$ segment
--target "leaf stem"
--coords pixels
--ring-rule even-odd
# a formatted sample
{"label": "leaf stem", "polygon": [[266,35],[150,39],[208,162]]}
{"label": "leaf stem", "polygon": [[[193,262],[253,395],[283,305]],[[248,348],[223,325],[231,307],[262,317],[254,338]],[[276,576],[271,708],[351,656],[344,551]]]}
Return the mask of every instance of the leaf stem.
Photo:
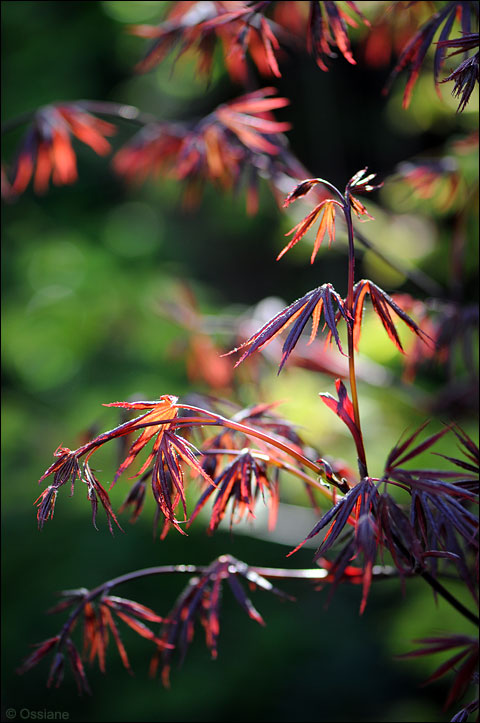
{"label": "leaf stem", "polygon": [[410,561],[414,570],[440,595],[455,609],[471,622],[477,626],[480,624],[480,620],[478,616],[467,608],[429,572],[424,568],[415,564],[415,559],[401,541],[394,533],[393,538],[396,544],[406,559]]}
{"label": "leaf stem", "polygon": [[435,578],[426,570],[422,570],[420,574],[425,581],[460,613],[471,622],[478,627],[480,624],[480,617],[468,609],[456,598]]}
{"label": "leaf stem", "polygon": [[[347,482],[326,476],[325,469],[320,465],[310,460],[291,446],[286,444],[276,437],[262,431],[234,421],[220,415],[194,406],[182,404],[174,404],[176,408],[192,411],[208,416],[205,418],[196,416],[186,417],[172,417],[171,419],[159,420],[131,425],[125,423],[124,435],[147,427],[174,424],[177,428],[185,426],[199,426],[203,425],[222,426],[239,431],[250,437],[255,437],[273,446],[286,453],[311,470],[324,480],[325,484],[335,486],[344,494],[348,492],[350,488]],[[324,485],[313,479],[301,470],[290,465],[286,462],[269,459],[269,463],[274,464],[299,477],[308,485],[318,490],[331,500],[331,494]],[[78,459],[86,454],[90,457],[96,449],[106,442],[119,437],[120,428],[118,427],[103,434],[97,439],[91,441],[74,451]]]}
{"label": "leaf stem", "polygon": [[354,419],[360,438],[356,441],[361,477],[368,475],[366,457],[361,428],[355,367],[355,352],[353,336],[353,314],[354,298],[353,296],[355,272],[354,233],[351,211],[350,199],[348,193],[344,199],[343,209],[347,227],[348,237],[348,285],[346,305],[346,311],[350,318],[347,322],[348,344],[349,375],[352,403],[354,411]]}
{"label": "leaf stem", "polygon": [[120,103],[104,101],[81,100],[76,103],[86,110],[95,113],[116,117],[142,125],[146,125],[152,123],[158,123],[159,119],[152,114],[143,112],[136,107],[131,105]]}
{"label": "leaf stem", "polygon": [[57,101],[23,113],[15,117],[8,120],[1,125],[1,134],[6,133],[30,121],[41,107],[52,106],[60,106],[67,105],[80,107],[86,111],[119,118],[142,125],[159,122],[157,118],[150,114],[140,111],[137,107],[126,104],[104,101],[80,100],[76,101]]}
{"label": "leaf stem", "polygon": [[[86,604],[114,588],[120,585],[140,578],[162,574],[192,574],[205,572],[210,566],[185,564],[165,565],[146,568],[127,573],[107,581],[101,584],[92,590],[87,592],[65,622],[60,632],[57,646],[60,648],[68,637],[71,630],[78,616],[82,611]],[[249,569],[260,576],[270,578],[295,579],[308,579],[319,580],[328,577],[328,570],[319,567],[312,569],[292,569],[270,568],[248,565]],[[377,566],[376,575],[381,576],[390,574],[390,567]]]}
{"label": "leaf stem", "polygon": [[420,269],[409,268],[399,260],[391,258],[375,245],[361,232],[354,228],[355,238],[368,250],[375,254],[378,258],[385,262],[392,269],[403,275],[411,281],[420,289],[428,295],[441,298],[444,294],[442,287],[433,279]]}
{"label": "leaf stem", "polygon": [[[313,471],[320,476],[325,477],[324,469],[316,463],[311,461],[302,454],[290,446],[273,436],[256,429],[229,419],[218,414],[209,412],[193,406],[181,404],[177,404],[176,407],[206,414],[219,421],[217,422],[225,427],[242,432],[248,436],[255,437],[279,449],[295,459],[299,462]],[[333,484],[345,494],[349,489],[348,485],[332,480],[328,480],[328,484]]]}
{"label": "leaf stem", "polygon": [[[254,566],[248,566],[261,576],[266,578],[305,579],[320,580],[328,577],[329,571],[323,568],[319,567],[311,569],[288,569],[270,568]],[[390,578],[398,573],[394,568],[388,565],[374,565],[371,573],[377,578]]]}
{"label": "leaf stem", "polygon": [[105,582],[90,591],[84,596],[68,618],[61,630],[57,645],[60,648],[65,641],[78,616],[85,606],[85,605],[109,590],[119,585],[139,578],[153,575],[173,573],[194,573],[205,568],[194,565],[167,565],[161,566],[146,568],[122,575]]}

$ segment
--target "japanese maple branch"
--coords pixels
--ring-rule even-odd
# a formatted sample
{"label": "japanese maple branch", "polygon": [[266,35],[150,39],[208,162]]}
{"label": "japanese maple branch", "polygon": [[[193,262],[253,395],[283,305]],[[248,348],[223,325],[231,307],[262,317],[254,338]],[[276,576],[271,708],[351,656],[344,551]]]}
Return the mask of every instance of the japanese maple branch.
{"label": "japanese maple branch", "polygon": [[206,568],[193,565],[167,565],[147,568],[122,575],[103,583],[87,593],[80,601],[78,605],[70,615],[61,630],[58,642],[58,647],[61,647],[67,637],[77,618],[87,603],[108,592],[114,587],[124,583],[132,581],[139,578],[153,575],[173,573],[194,573],[202,570]]}
{"label": "japanese maple branch", "polygon": [[[242,432],[248,436],[255,437],[285,452],[303,465],[307,467],[323,478],[325,478],[325,471],[321,466],[307,458],[295,449],[276,438],[259,430],[234,421],[217,414],[209,412],[193,406],[188,405],[178,404],[178,408],[194,411],[209,415],[221,425],[237,431]],[[344,493],[348,492],[349,486],[345,483],[334,480],[327,482],[333,484]],[[323,489],[321,485],[310,478],[307,478],[310,485],[319,488]]]}
{"label": "japanese maple branch", "polygon": [[[327,578],[329,573],[325,568],[301,569],[285,569],[262,567],[249,567],[262,577],[278,579],[304,579],[319,580]],[[387,565],[375,565],[372,569],[372,575],[377,579],[386,579],[398,575],[398,571],[394,567]]]}
{"label": "japanese maple branch", "polygon": [[368,475],[367,465],[360,420],[355,365],[355,352],[353,336],[354,278],[355,264],[354,241],[354,232],[352,219],[350,195],[347,187],[345,195],[340,192],[333,184],[324,179],[316,179],[335,194],[340,201],[344,215],[348,234],[348,283],[346,304],[348,344],[349,377],[355,425],[358,431],[358,435],[355,440],[360,468],[362,477]]}
{"label": "japanese maple branch", "polygon": [[[409,268],[398,259],[393,259],[380,249],[358,229],[354,229],[354,236],[364,248],[370,251],[387,264],[392,269],[403,275],[408,279],[413,282],[416,286],[427,294],[434,297],[443,297],[444,291],[439,284],[421,269]],[[345,200],[343,196],[337,188],[326,180],[322,179],[322,184],[329,188],[335,193],[343,205]],[[315,174],[304,167],[303,177],[308,178],[312,178]]]}
{"label": "japanese maple branch", "polygon": [[[79,615],[87,604],[107,593],[113,588],[125,583],[133,581],[140,578],[163,574],[187,574],[204,573],[210,566],[187,565],[181,564],[179,565],[166,565],[146,568],[125,574],[104,582],[92,590],[87,592],[65,622],[61,629],[57,645],[61,647],[69,635]],[[302,569],[268,568],[247,565],[250,571],[262,577],[269,578],[319,580],[325,579],[329,573],[325,568]],[[388,566],[376,566],[373,575],[380,577],[390,576],[391,570]]]}
{"label": "japanese maple branch", "polygon": [[81,100],[77,102],[86,110],[103,115],[117,117],[129,121],[135,122],[141,125],[146,125],[152,123],[158,123],[158,118],[149,113],[146,113],[134,106],[125,104],[106,101]]}
{"label": "japanese maple branch", "polygon": [[366,462],[361,431],[356,380],[355,367],[353,333],[353,299],[354,277],[355,264],[353,224],[351,214],[350,200],[347,198],[344,203],[344,214],[347,225],[349,249],[348,280],[348,287],[346,305],[346,309],[351,321],[347,321],[348,341],[349,373],[352,401],[354,411],[354,421],[359,431],[361,442],[361,446],[359,450],[359,457],[366,467]]}
{"label": "japanese maple branch", "polygon": [[426,570],[421,570],[420,575],[428,584],[460,613],[467,619],[478,627],[480,624],[480,617],[467,608],[435,578]]}
{"label": "japanese maple branch", "polygon": [[[300,469],[283,461],[277,460],[269,455],[254,449],[248,449],[249,453],[256,459],[262,460],[278,468],[286,471],[302,480],[308,485],[318,490],[331,502],[334,500],[332,491],[312,478]],[[221,454],[238,456],[239,450],[233,450],[223,449],[207,449],[200,452],[202,455],[215,454]],[[325,484],[330,484],[327,480]],[[326,479],[324,473],[322,476]]]}
{"label": "japanese maple branch", "polygon": [[[226,427],[241,432],[250,437],[257,438],[275,447],[289,455],[324,479],[326,484],[335,486],[343,493],[347,493],[350,489],[346,481],[326,478],[325,471],[322,466],[310,460],[295,449],[273,436],[256,429],[194,406],[181,404],[176,404],[176,408],[193,411],[207,416],[206,418],[200,417],[176,417],[159,421],[140,423],[131,427],[129,422],[125,423],[125,434],[143,429],[147,427],[173,424],[177,427],[213,425]],[[102,435],[100,439],[91,441],[74,451],[77,458],[87,455],[87,460],[96,449],[111,439],[118,438],[121,427],[117,428]],[[325,494],[326,490],[323,485],[305,474],[297,474],[301,470],[296,470],[295,474],[301,477],[305,483]],[[284,463],[284,468],[290,471],[297,469]]]}
{"label": "japanese maple branch", "polygon": [[423,567],[419,567],[412,555],[405,547],[397,535],[393,535],[395,543],[401,551],[405,558],[410,561],[414,570],[440,595],[461,614],[472,623],[479,626],[480,622],[480,618],[474,613],[467,608],[434,577]]}
{"label": "japanese maple branch", "polygon": [[380,259],[386,263],[390,268],[400,273],[410,280],[420,289],[426,293],[434,297],[442,297],[444,291],[440,285],[433,279],[420,269],[408,268],[397,259],[393,260],[386,254],[369,240],[365,235],[356,229],[354,229],[354,236],[364,247],[376,255]]}

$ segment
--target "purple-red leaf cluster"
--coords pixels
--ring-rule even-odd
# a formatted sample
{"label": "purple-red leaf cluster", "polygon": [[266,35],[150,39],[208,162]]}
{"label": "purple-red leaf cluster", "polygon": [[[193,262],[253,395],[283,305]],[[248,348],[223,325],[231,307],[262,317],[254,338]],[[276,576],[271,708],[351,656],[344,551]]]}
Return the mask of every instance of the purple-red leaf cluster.
{"label": "purple-red leaf cluster", "polygon": [[271,111],[286,106],[289,102],[286,98],[272,97],[277,91],[273,88],[263,88],[221,105],[209,115],[194,124],[161,122],[147,126],[131,139],[114,157],[114,167],[115,171],[129,180],[141,182],[148,176],[162,174],[187,182],[186,200],[191,205],[199,195],[206,179],[224,189],[237,189],[243,181],[247,187],[247,211],[255,212],[257,205],[257,184],[260,176],[266,176],[275,188],[278,179],[285,175],[296,177],[304,172],[302,167],[288,150],[283,132],[290,128],[290,123],[274,121]]}
{"label": "purple-red leaf cluster", "polygon": [[[439,75],[444,64],[446,50],[450,45],[449,37],[456,19],[460,19],[463,36],[471,36],[473,23],[478,22],[478,3],[463,0],[459,2],[448,2],[435,13],[418,31],[408,42],[403,49],[391,74],[385,91],[388,91],[396,77],[402,70],[407,69],[408,77],[403,99],[403,107],[408,108],[414,86],[419,76],[421,67],[437,32],[440,31],[439,39],[434,56],[434,79],[436,86],[439,82]],[[469,100],[467,95],[465,103]],[[463,86],[465,79],[460,84]],[[463,107],[463,97],[461,103]]]}
{"label": "purple-red leaf cluster", "polygon": [[8,195],[14,197],[24,192],[33,176],[34,192],[41,194],[47,190],[50,177],[55,185],[71,184],[77,180],[76,156],[72,144],[72,137],[76,138],[93,149],[98,155],[105,155],[112,149],[106,138],[116,132],[115,126],[90,114],[77,103],[42,106],[36,111],[17,154]]}
{"label": "purple-red leaf cluster", "polygon": [[331,284],[325,284],[311,291],[281,311],[245,342],[230,352],[230,354],[248,347],[236,364],[236,367],[245,359],[271,341],[279,334],[291,325],[293,325],[285,341],[282,351],[282,357],[279,367],[280,372],[298,341],[310,317],[312,317],[312,328],[310,338],[312,342],[318,331],[321,316],[323,311],[324,320],[330,335],[334,338],[339,350],[343,353],[337,327],[340,314],[346,321],[348,317],[342,299],[333,288]]}
{"label": "purple-red leaf cluster", "polygon": [[243,578],[251,587],[260,588],[284,597],[288,597],[246,564],[229,555],[223,555],[212,563],[203,573],[192,578],[178,598],[166,621],[163,623],[161,636],[165,647],[153,657],[150,674],[154,675],[160,661],[162,668],[162,678],[164,685],[168,688],[171,664],[174,651],[178,653],[180,664],[184,659],[189,645],[193,640],[196,621],[200,623],[205,630],[206,642],[213,658],[217,658],[217,646],[220,629],[220,609],[223,582],[227,582],[236,600],[249,617],[261,625],[265,624],[261,615],[256,609],[238,579]]}

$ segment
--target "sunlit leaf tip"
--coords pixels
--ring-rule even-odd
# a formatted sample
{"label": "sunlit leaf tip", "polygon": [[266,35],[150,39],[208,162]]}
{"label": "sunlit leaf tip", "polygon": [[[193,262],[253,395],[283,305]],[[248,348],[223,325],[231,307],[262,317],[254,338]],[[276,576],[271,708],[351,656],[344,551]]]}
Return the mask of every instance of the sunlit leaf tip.
{"label": "sunlit leaf tip", "polygon": [[364,302],[367,294],[369,295],[375,312],[380,319],[384,328],[388,335],[399,351],[405,353],[389,309],[393,311],[410,329],[425,342],[433,342],[430,338],[402,308],[383,290],[371,281],[365,279],[358,282],[354,288],[354,303],[353,307],[354,325],[354,340],[355,348],[358,348],[361,332]]}
{"label": "sunlit leaf tip", "polygon": [[305,235],[321,214],[320,223],[316,235],[313,250],[311,256],[312,265],[324,238],[327,233],[329,238],[329,248],[335,237],[335,211],[337,206],[342,208],[342,206],[338,201],[331,199],[327,199],[322,201],[301,221],[297,224],[289,231],[284,235],[289,235],[293,233],[293,237],[278,255],[276,260],[278,260],[300,240]]}
{"label": "sunlit leaf tip", "polygon": [[304,196],[316,185],[321,182],[321,179],[314,178],[316,179],[307,179],[303,181],[294,188],[286,197],[283,202],[283,207],[288,207],[291,203]]}
{"label": "sunlit leaf tip", "polygon": [[280,372],[298,341],[302,332],[305,327],[310,316],[312,317],[312,328],[310,340],[314,339],[318,330],[322,312],[330,334],[335,341],[340,351],[343,352],[337,328],[339,317],[348,318],[343,300],[330,284],[325,284],[311,291],[281,311],[246,341],[230,353],[246,349],[234,366],[237,366],[252,354],[271,341],[292,324],[294,324],[286,339],[282,349],[282,356],[279,368]]}

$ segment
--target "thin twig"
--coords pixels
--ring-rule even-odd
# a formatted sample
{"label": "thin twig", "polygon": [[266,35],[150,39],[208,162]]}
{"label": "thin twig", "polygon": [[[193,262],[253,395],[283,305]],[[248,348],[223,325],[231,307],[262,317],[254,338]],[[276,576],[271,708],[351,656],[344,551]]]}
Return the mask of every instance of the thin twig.
{"label": "thin twig", "polygon": [[139,570],[119,576],[101,584],[84,596],[69,617],[63,626],[58,641],[59,649],[67,637],[76,619],[87,603],[93,600],[114,587],[127,582],[143,577],[161,574],[184,573],[194,573],[202,570],[206,568],[193,565],[167,565],[163,566],[152,567]]}
{"label": "thin twig", "polygon": [[[87,111],[118,118],[141,125],[146,125],[159,122],[158,118],[151,114],[140,111],[137,107],[126,104],[104,101],[79,100],[77,101],[59,101],[47,104],[42,107],[53,106],[77,106]],[[7,121],[1,125],[1,134],[6,133],[30,121],[40,108],[25,112]]]}
{"label": "thin twig", "polygon": [[375,245],[362,233],[354,228],[354,234],[356,238],[364,247],[372,252],[394,270],[402,274],[430,296],[438,297],[442,297],[445,293],[441,286],[421,269],[412,269],[408,268],[399,260],[394,260],[386,254]]}

